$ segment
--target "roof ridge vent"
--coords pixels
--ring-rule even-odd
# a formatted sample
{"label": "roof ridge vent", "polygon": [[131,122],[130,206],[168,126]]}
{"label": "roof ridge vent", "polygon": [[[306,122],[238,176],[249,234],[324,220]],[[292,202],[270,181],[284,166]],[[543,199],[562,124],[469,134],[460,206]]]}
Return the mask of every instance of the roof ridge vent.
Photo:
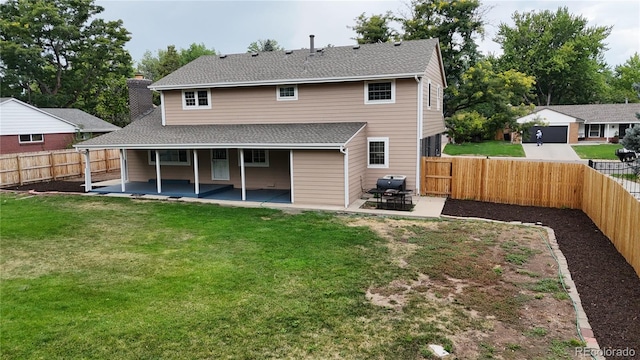
{"label": "roof ridge vent", "polygon": [[355,51],[356,50],[360,48],[360,44],[357,44],[352,47]]}
{"label": "roof ridge vent", "polygon": [[396,41],[395,43],[394,41],[394,46],[400,46],[402,43],[402,41]]}
{"label": "roof ridge vent", "polygon": [[291,54],[293,53],[293,50],[285,50],[285,54],[288,54],[286,55]]}
{"label": "roof ridge vent", "polygon": [[256,57],[260,54],[257,52],[252,52],[251,55],[252,57]]}
{"label": "roof ridge vent", "polygon": [[227,55],[225,54],[220,54],[219,57],[221,59],[223,59],[227,57]]}

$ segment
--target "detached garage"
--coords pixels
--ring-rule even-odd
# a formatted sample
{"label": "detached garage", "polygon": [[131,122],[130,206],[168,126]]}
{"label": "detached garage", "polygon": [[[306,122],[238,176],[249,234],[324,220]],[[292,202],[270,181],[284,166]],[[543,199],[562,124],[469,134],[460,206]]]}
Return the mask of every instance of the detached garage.
{"label": "detached garage", "polygon": [[568,143],[568,137],[569,125],[565,126],[554,126],[538,127],[534,127],[529,130],[529,136],[523,136],[522,143],[536,143],[536,138],[535,134],[538,129],[542,130],[543,136],[543,143]]}

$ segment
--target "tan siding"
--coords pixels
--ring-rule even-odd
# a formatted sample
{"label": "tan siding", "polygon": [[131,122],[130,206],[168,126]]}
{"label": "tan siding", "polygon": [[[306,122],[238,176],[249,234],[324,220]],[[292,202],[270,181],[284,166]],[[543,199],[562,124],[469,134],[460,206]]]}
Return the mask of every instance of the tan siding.
{"label": "tan siding", "polygon": [[294,153],[294,163],[293,167],[294,173],[294,202],[298,204],[307,204],[330,205],[344,206],[344,155],[338,151],[296,150]]}
{"label": "tan siding", "polygon": [[[427,68],[423,85],[423,99],[424,103],[423,110],[423,131],[422,138],[431,136],[437,134],[442,133],[445,129],[442,104],[442,96],[440,99],[440,107],[438,110],[437,97],[437,89],[439,84],[442,92],[444,89],[444,85],[440,70],[440,62],[435,51]],[[431,79],[431,93],[432,105],[430,110],[428,106],[428,80]]]}
{"label": "tan siding", "polygon": [[358,134],[346,145],[349,153],[349,198],[348,202],[352,203],[359,198],[362,194],[363,189],[365,185],[366,173],[366,165],[367,161],[366,156],[366,140],[365,131],[363,130]]}

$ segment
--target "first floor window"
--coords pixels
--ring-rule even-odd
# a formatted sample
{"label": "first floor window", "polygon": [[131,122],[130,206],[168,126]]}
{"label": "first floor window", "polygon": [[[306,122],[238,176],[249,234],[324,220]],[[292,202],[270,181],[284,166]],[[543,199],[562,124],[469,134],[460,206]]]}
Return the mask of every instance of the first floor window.
{"label": "first floor window", "polygon": [[389,138],[368,138],[368,168],[388,168],[389,164]]}
{"label": "first floor window", "polygon": [[589,137],[601,137],[601,124],[590,124],[589,127]]}
{"label": "first floor window", "polygon": [[208,90],[184,90],[183,93],[183,109],[194,109],[203,108],[210,109],[210,94]]}
{"label": "first floor window", "polygon": [[22,134],[24,135],[19,135],[19,143],[32,143],[43,142],[44,140],[43,134]]}
{"label": "first floor window", "polygon": [[[163,165],[190,165],[191,163],[189,150],[159,150],[160,164]],[[149,150],[149,165],[156,165],[156,150]]]}
{"label": "first floor window", "polygon": [[269,167],[269,154],[268,150],[260,149],[243,149],[244,157],[244,163],[246,167]]}

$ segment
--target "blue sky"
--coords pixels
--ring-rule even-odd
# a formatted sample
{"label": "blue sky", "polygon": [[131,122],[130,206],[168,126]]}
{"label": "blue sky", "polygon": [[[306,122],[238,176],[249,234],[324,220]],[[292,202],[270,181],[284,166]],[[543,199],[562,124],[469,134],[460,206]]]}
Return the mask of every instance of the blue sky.
{"label": "blue sky", "polygon": [[[282,46],[288,49],[297,49],[309,46],[309,34],[315,34],[315,46],[354,44],[355,33],[347,27],[355,24],[354,18],[363,12],[369,15],[391,11],[397,14],[408,12],[407,1],[370,0],[366,1],[303,1],[231,1],[197,0],[188,1],[172,0],[96,0],[106,10],[99,16],[108,20],[123,19],[125,29],[131,32],[132,40],[128,43],[127,48],[136,62],[140,60],[146,50],[156,51],[172,44],[178,48],[186,48],[192,43],[202,43],[220,53],[244,53],[250,43],[259,39],[275,39]],[[481,52],[500,54],[500,46],[492,41],[500,23],[512,24],[511,14],[516,11],[520,12],[549,9],[554,11],[561,6],[566,6],[572,14],[584,16],[592,26],[613,26],[612,33],[606,41],[609,48],[604,57],[610,66],[620,65],[636,52],[640,53],[640,0],[560,1],[513,0],[509,1],[482,1],[488,12],[485,40],[479,40]]]}

